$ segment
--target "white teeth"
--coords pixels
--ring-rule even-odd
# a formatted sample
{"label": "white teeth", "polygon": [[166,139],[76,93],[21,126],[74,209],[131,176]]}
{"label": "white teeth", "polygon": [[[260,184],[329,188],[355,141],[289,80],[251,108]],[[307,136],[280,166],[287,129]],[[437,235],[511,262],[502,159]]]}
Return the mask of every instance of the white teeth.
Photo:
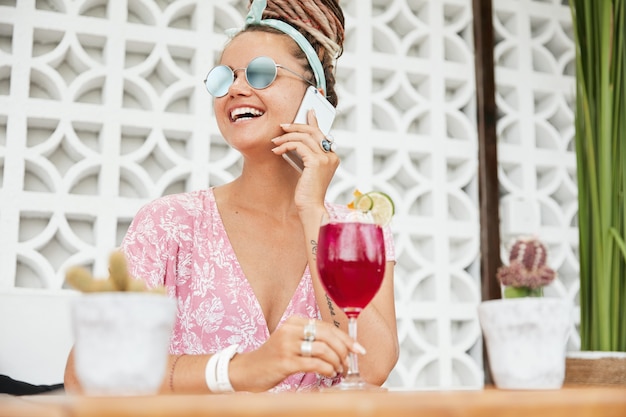
{"label": "white teeth", "polygon": [[249,107],[242,107],[236,109],[232,111],[230,116],[232,120],[235,120],[239,118],[243,115],[261,116],[264,114],[263,112],[253,108]]}

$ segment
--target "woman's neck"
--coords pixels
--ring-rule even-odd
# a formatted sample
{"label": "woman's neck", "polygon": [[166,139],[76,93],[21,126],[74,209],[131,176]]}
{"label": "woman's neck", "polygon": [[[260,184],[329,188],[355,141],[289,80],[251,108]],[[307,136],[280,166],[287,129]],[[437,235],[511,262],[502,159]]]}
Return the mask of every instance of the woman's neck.
{"label": "woman's neck", "polygon": [[274,213],[278,217],[293,215],[296,211],[294,200],[294,194],[299,175],[296,171],[285,162],[286,170],[281,167],[273,169],[253,169],[244,167],[241,175],[230,183],[215,188],[216,195],[232,206]]}

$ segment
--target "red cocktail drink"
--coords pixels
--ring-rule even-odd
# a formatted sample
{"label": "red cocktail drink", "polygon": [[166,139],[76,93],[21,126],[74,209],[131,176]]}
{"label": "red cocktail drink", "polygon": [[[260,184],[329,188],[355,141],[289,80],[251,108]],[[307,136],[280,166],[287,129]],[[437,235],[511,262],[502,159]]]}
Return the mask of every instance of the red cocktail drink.
{"label": "red cocktail drink", "polygon": [[[365,215],[361,221],[352,217],[348,219],[323,219],[318,238],[317,263],[321,281],[329,297],[344,311],[348,318],[348,332],[353,339],[357,341],[357,318],[360,313],[371,301],[381,286],[385,272],[385,250],[383,232],[381,226],[374,223]],[[359,375],[357,355],[353,352],[349,352],[349,368],[341,383],[332,388],[344,390],[382,389],[365,382]]]}
{"label": "red cocktail drink", "polygon": [[331,223],[323,225],[320,229],[317,256],[317,261],[321,280],[328,294],[339,307],[349,316],[357,316],[360,312],[372,299],[380,287],[384,276],[385,266],[385,254],[382,228],[378,225],[371,223],[349,222]]}

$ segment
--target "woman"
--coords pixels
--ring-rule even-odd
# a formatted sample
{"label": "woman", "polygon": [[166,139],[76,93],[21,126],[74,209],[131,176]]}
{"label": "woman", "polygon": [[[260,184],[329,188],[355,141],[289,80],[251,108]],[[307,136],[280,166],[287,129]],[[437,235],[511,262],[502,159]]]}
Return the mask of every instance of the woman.
{"label": "woman", "polygon": [[[397,361],[399,351],[393,297],[393,243],[386,229],[387,269],[381,289],[359,318],[359,344],[347,336],[347,318],[322,290],[315,265],[316,240],[323,212],[342,209],[323,200],[339,160],[317,125],[314,111],[308,114],[308,124],[291,124],[308,85],[314,85],[336,107],[337,97],[334,89],[333,62],[341,53],[344,31],[344,17],[336,0],[280,0],[268,2],[256,0],[252,2],[245,27],[230,40],[223,52],[220,65],[210,72],[205,83],[213,97],[217,123],[226,142],[241,153],[244,162],[241,175],[231,183],[201,191],[163,197],[145,206],[136,216],[122,244],[132,276],[144,278],[151,286],[164,285],[178,302],[178,315],[171,341],[168,369],[162,385],[162,392],[293,391],[332,385],[347,369],[347,356],[350,351],[361,354],[360,373],[369,383],[382,384]],[[302,157],[304,168],[300,174],[280,156],[294,150]],[[71,356],[66,371],[66,390],[78,389]]]}

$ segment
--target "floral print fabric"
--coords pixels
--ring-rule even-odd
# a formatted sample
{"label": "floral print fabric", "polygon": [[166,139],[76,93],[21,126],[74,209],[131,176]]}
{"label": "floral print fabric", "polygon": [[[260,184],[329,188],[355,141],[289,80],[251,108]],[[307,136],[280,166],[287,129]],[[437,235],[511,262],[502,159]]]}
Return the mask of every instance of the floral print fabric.
{"label": "floral print fabric", "polygon": [[[257,349],[269,338],[270,334],[259,303],[240,266],[229,240],[218,210],[212,189],[200,191],[171,195],[160,198],[142,207],[132,222],[121,247],[127,258],[131,276],[143,278],[151,288],[162,284],[167,288],[169,296],[176,298],[178,305],[177,317],[170,343],[170,354],[199,354],[214,353],[232,344],[239,344],[239,353]],[[311,276],[308,265],[296,290],[280,321],[279,326],[290,316],[298,315],[309,318],[320,319],[320,312],[315,299]],[[336,381],[314,374],[299,373],[290,376],[275,387],[271,391],[288,391],[305,390],[331,384]],[[394,248],[390,230],[385,228],[387,260],[394,260]],[[328,204],[328,210],[340,211],[346,207]]]}

